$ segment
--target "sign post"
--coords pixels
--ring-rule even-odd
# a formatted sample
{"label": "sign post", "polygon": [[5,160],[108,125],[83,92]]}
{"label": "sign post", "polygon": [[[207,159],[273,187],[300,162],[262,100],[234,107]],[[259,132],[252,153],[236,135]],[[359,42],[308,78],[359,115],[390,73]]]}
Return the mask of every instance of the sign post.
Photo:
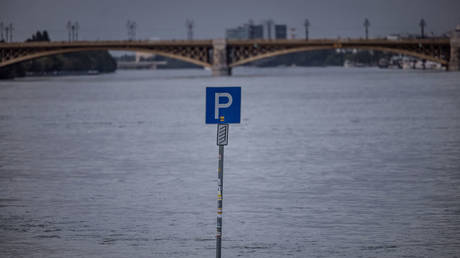
{"label": "sign post", "polygon": [[219,146],[218,179],[217,184],[218,188],[217,209],[216,258],[221,258],[222,236],[223,190],[223,180],[224,146],[228,144],[229,123],[240,123],[241,111],[241,87],[206,87],[206,124],[217,124],[217,145]]}
{"label": "sign post", "polygon": [[229,124],[217,124],[217,144],[219,147],[218,175],[218,192],[217,197],[218,195],[217,202],[217,222],[216,245],[216,258],[221,258],[221,249],[222,227],[222,219],[223,197],[223,174],[224,152],[224,147],[228,142],[228,132]]}

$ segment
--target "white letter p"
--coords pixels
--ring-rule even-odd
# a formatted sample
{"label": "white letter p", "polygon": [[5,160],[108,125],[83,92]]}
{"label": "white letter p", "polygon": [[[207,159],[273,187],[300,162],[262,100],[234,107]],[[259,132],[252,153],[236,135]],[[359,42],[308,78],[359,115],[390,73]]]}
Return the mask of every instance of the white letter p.
{"label": "white letter p", "polygon": [[[219,109],[222,108],[227,108],[232,105],[233,100],[231,94],[227,93],[228,92],[225,92],[221,93],[215,93],[215,119],[219,119]],[[228,101],[227,103],[222,103],[222,105],[219,101],[220,97],[225,97],[229,100]]]}

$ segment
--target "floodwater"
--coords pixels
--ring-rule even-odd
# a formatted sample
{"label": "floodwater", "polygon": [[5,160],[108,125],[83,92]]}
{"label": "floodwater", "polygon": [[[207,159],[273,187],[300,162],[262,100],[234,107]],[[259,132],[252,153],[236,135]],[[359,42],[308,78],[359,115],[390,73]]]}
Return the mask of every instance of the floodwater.
{"label": "floodwater", "polygon": [[209,71],[189,70],[124,71],[100,76],[27,78],[0,82],[0,257],[215,257],[218,148],[216,144],[216,126],[204,124],[205,86],[242,86],[242,124],[230,126],[229,145],[225,147],[223,234],[222,257],[460,257],[460,72],[382,70],[375,68],[238,68],[230,78],[212,78]]}

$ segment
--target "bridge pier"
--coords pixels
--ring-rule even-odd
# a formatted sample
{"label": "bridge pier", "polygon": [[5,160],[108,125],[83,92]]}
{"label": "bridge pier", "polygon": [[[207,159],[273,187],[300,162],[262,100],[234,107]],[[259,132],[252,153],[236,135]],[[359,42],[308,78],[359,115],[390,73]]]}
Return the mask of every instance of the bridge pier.
{"label": "bridge pier", "polygon": [[231,74],[231,68],[228,64],[228,57],[226,40],[224,39],[216,39],[212,41],[213,47],[213,55],[212,72],[213,76],[230,76]]}
{"label": "bridge pier", "polygon": [[456,29],[453,32],[450,39],[450,49],[451,53],[450,54],[450,58],[448,70],[451,71],[460,71],[460,25],[457,25]]}

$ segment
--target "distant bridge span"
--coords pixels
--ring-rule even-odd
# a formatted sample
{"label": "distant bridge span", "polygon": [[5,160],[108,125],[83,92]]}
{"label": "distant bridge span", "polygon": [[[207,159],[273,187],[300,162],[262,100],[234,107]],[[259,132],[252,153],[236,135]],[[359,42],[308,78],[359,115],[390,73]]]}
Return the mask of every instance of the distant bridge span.
{"label": "distant bridge span", "polygon": [[87,41],[65,42],[38,42],[16,43],[0,43],[0,68],[12,64],[45,56],[74,52],[101,50],[113,50],[145,52],[177,59],[212,69],[214,75],[231,75],[231,68],[250,62],[269,57],[299,52],[332,49],[359,49],[389,52],[411,56],[440,63],[452,70],[460,70],[458,59],[460,45],[458,38],[431,38],[427,39],[407,39],[397,40],[375,39],[368,40],[360,39],[341,39],[337,40],[327,39],[303,40],[299,39],[281,40],[178,40],[156,41]]}

